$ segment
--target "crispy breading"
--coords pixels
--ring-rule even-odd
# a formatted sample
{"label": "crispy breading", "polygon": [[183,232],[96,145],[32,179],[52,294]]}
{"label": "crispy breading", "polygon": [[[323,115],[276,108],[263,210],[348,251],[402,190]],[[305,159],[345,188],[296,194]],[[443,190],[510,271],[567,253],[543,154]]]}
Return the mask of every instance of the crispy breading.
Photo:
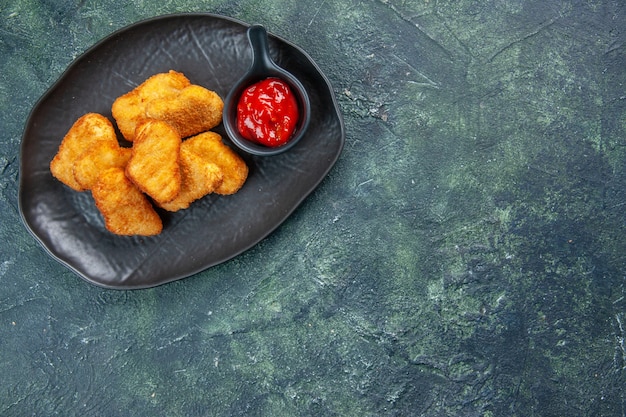
{"label": "crispy breading", "polygon": [[112,105],[112,113],[120,131],[124,137],[131,142],[135,140],[137,126],[147,120],[146,111],[147,104],[154,100],[169,99],[177,96],[185,88],[192,84],[182,73],[171,70],[167,73],[163,73],[155,74],[131,91],[117,98]]}
{"label": "crispy breading", "polygon": [[224,103],[220,97],[214,92],[198,85],[192,85],[185,88],[175,97],[169,97],[156,99],[147,103],[146,110],[146,116],[150,118],[166,121],[178,130],[182,138],[185,138],[212,129],[221,122]]}
{"label": "crispy breading", "polygon": [[131,148],[121,148],[117,142],[113,143],[109,141],[98,141],[90,146],[75,162],[73,168],[74,177],[79,185],[86,190],[90,190],[97,180],[99,174],[108,168],[117,167],[124,169],[129,161],[131,154]]}
{"label": "crispy breading", "polygon": [[122,168],[116,167],[107,169],[100,174],[92,189],[92,193],[96,206],[104,218],[106,230],[118,235],[142,235],[147,236],[159,234],[163,229],[162,221],[146,197],[126,176]]}
{"label": "crispy breading", "polygon": [[50,164],[50,169],[53,176],[71,188],[77,191],[84,191],[85,189],[76,179],[74,175],[74,163],[94,142],[102,141],[114,144],[118,143],[112,123],[105,117],[96,113],[87,113],[78,119],[69,130],[63,139],[56,154]]}
{"label": "crispy breading", "polygon": [[172,200],[179,194],[181,186],[181,178],[179,162],[181,139],[177,131],[165,122],[154,120],[148,120],[137,127],[137,135],[133,144],[131,157],[126,168],[126,173],[136,186],[151,197],[159,204],[163,204]]}
{"label": "crispy breading", "polygon": [[184,143],[185,148],[200,156],[203,160],[215,163],[222,171],[224,177],[222,183],[215,191],[217,194],[226,195],[234,194],[242,187],[246,180],[248,175],[248,167],[243,159],[229,147],[223,143],[220,134],[213,132],[205,132],[188,139]]}
{"label": "crispy breading", "polygon": [[78,119],[64,137],[50,165],[51,174],[76,191],[90,190],[104,219],[107,230],[120,235],[155,235],[162,231],[163,225],[153,203],[169,211],[176,211],[187,208],[195,201],[213,192],[223,195],[235,194],[243,185],[249,175],[248,167],[243,159],[222,141],[222,136],[209,130],[221,123],[224,102],[216,93],[198,85],[193,85],[182,73],[171,71],[154,75],[128,93],[117,98],[112,106],[112,114],[122,135],[133,144],[132,148],[123,148],[119,144],[113,124],[104,116],[91,112]]}
{"label": "crispy breading", "polygon": [[223,180],[223,175],[222,171],[216,164],[206,161],[199,156],[187,149],[183,141],[180,153],[180,163],[182,180],[180,193],[175,199],[170,202],[161,205],[162,208],[174,212],[179,210],[188,208],[191,203],[213,192],[216,188],[220,186]]}

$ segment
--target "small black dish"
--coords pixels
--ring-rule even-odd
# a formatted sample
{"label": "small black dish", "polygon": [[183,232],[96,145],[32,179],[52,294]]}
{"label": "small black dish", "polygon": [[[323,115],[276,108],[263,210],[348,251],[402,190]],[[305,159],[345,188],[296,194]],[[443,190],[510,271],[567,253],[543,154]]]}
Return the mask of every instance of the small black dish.
{"label": "small black dish", "polygon": [[[265,156],[277,155],[286,151],[296,145],[304,135],[309,124],[311,109],[308,93],[300,81],[292,74],[275,64],[271,57],[269,52],[267,30],[261,25],[251,25],[247,31],[248,39],[252,48],[253,58],[252,64],[246,73],[233,87],[226,98],[223,113],[223,124],[228,135],[235,145],[244,151],[254,155]],[[288,84],[295,96],[298,103],[299,117],[298,123],[291,139],[282,146],[274,147],[269,147],[254,143],[248,140],[241,135],[237,127],[237,106],[240,98],[245,89],[257,82],[270,77],[275,77],[279,78]]]}

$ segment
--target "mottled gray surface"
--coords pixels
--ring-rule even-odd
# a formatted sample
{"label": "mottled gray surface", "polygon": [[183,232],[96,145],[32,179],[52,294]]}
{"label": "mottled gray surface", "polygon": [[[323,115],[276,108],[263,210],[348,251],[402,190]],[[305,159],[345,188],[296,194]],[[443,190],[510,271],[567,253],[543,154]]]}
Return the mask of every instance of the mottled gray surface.
{"label": "mottled gray surface", "polygon": [[[0,7],[0,199],[0,374],[0,415],[161,416],[626,416],[626,55],[626,12],[623,1],[435,1],[267,0],[245,1],[112,1],[101,7],[96,1],[1,0]],[[229,262],[182,281],[147,290],[117,291],[92,287],[49,257],[21,224],[17,203],[20,142],[25,120],[36,101],[80,53],[111,32],[133,22],[161,14],[194,11],[219,13],[264,25],[308,51],[333,83],[347,126],[346,148],[334,170],[287,222],[258,246]]]}

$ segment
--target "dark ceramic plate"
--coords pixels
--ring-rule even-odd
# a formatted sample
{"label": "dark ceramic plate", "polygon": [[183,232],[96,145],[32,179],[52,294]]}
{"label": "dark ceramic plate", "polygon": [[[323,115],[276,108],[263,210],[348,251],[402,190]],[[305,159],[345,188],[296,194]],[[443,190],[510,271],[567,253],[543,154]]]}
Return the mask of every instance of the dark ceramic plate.
{"label": "dark ceramic plate", "polygon": [[[344,127],[331,85],[319,68],[303,50],[280,38],[270,35],[270,52],[277,63],[298,77],[307,89],[311,100],[312,119],[306,137],[287,153],[266,158],[242,155],[250,167],[249,178],[242,189],[233,196],[208,196],[194,203],[189,209],[176,213],[162,213],[164,231],[156,237],[120,237],[108,233],[89,193],[76,193],[53,178],[48,167],[64,135],[78,117],[88,112],[98,112],[112,119],[110,109],[114,99],[132,89],[153,74],[174,69],[184,73],[192,82],[213,90],[224,97],[251,64],[251,52],[246,34],[247,24],[227,18],[209,14],[185,14],[161,17],[138,23],[112,34],[79,57],[35,106],[25,127],[21,149],[19,205],[22,217],[27,227],[53,257],[91,283],[110,288],[129,289],[150,287],[186,277],[232,258],[253,246],[277,228],[320,183],[338,159],[344,143]],[[229,142],[221,125],[216,130]]]}

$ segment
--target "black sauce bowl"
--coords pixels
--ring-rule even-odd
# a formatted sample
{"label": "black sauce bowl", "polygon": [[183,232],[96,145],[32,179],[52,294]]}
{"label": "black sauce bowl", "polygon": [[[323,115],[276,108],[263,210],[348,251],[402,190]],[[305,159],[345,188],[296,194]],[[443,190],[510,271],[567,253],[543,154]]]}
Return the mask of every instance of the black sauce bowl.
{"label": "black sauce bowl", "polygon": [[[300,81],[293,75],[276,64],[272,59],[269,53],[268,40],[266,29],[261,25],[251,25],[246,32],[252,48],[253,56],[252,64],[246,73],[232,88],[226,98],[223,111],[223,124],[228,135],[234,144],[242,150],[254,155],[267,156],[280,154],[295,146],[304,135],[309,123],[311,110],[309,97],[306,90]],[[242,136],[237,127],[237,105],[242,94],[250,85],[270,77],[276,77],[287,83],[294,95],[298,104],[299,118],[295,129],[291,137],[285,144],[275,147],[270,147],[252,142]]]}

